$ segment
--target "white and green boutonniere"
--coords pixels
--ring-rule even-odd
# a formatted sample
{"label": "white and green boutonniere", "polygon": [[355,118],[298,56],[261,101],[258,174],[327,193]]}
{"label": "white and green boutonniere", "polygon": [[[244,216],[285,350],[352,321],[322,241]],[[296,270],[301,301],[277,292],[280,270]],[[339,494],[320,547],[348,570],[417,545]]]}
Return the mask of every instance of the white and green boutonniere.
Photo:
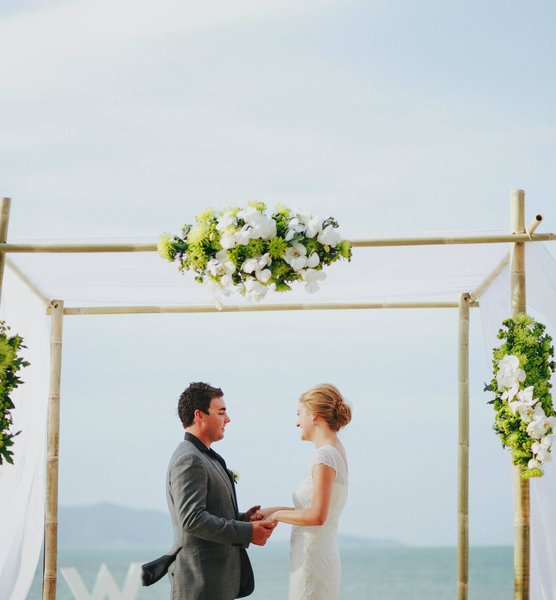
{"label": "white and green boutonniere", "polygon": [[237,484],[240,478],[240,476],[238,472],[232,469],[228,469],[228,472],[231,478],[235,484]]}

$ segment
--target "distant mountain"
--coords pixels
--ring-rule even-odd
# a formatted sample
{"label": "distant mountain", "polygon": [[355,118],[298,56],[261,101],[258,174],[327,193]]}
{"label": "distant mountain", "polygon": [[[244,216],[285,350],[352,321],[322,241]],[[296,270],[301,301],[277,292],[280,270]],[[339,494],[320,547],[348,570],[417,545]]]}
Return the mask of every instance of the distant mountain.
{"label": "distant mountain", "polygon": [[[173,534],[168,514],[154,510],[136,509],[104,503],[94,505],[74,507],[59,507],[59,547],[64,550],[107,550],[116,549],[151,548],[169,549],[173,541]],[[338,540],[340,547],[355,547],[360,546],[381,548],[398,547],[403,545],[391,540],[376,540],[340,534]]]}
{"label": "distant mountain", "polygon": [[340,533],[338,536],[338,545],[341,547],[346,547],[353,548],[357,547],[374,548],[400,548],[405,546],[397,541],[382,539],[363,538],[361,537],[353,536]]}
{"label": "distant mountain", "polygon": [[169,515],[155,510],[136,509],[118,506],[107,503],[102,503],[94,505],[75,507],[60,507],[59,514],[59,546],[63,549],[83,549],[154,548],[169,549],[174,541]]}

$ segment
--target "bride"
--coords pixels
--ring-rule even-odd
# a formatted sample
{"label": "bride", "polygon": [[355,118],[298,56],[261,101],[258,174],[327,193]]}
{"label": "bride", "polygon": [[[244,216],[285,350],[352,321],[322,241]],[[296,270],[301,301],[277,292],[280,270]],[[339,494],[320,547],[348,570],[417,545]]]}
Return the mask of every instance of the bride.
{"label": "bride", "polygon": [[336,540],[338,522],[347,498],[348,474],[346,454],[336,432],[351,421],[351,410],[336,387],[330,384],[319,384],[302,395],[299,402],[297,427],[301,429],[301,439],[312,442],[316,448],[309,473],[293,492],[294,507],[273,507],[261,509],[252,519],[267,519],[293,525],[291,535],[290,558],[289,600],[337,600],[339,596],[341,566]]}

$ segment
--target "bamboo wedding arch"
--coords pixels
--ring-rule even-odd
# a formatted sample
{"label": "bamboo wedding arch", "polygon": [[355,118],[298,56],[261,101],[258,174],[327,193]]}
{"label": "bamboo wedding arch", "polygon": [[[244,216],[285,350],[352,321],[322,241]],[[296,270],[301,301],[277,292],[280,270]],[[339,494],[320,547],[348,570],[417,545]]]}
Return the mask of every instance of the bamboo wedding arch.
{"label": "bamboo wedding arch", "polygon": [[[2,199],[0,207],[0,298],[5,264],[42,300],[51,319],[50,348],[50,377],[48,403],[46,497],[44,543],[43,600],[55,600],[57,579],[58,485],[58,468],[62,342],[63,317],[67,315],[101,315],[169,313],[248,312],[316,310],[420,309],[457,308],[459,313],[458,359],[458,507],[457,600],[468,600],[469,545],[468,524],[469,429],[469,333],[470,309],[479,305],[481,295],[503,270],[510,264],[511,304],[511,315],[526,311],[525,245],[532,242],[556,240],[556,234],[536,234],[535,230],[543,219],[537,215],[527,227],[525,219],[525,194],[523,190],[513,190],[510,195],[510,234],[472,235],[354,240],[350,243],[356,248],[373,248],[380,247],[510,243],[510,249],[491,272],[473,289],[462,291],[458,301],[421,300],[417,301],[339,302],[274,304],[225,306],[221,311],[206,305],[176,306],[115,305],[107,306],[80,306],[64,307],[64,298],[49,298],[35,281],[6,256],[7,254],[30,253],[156,253],[156,243],[66,243],[16,244],[6,242],[11,201],[7,197]],[[514,467],[514,600],[529,600],[530,550],[530,516],[529,481],[520,479],[520,467]]]}

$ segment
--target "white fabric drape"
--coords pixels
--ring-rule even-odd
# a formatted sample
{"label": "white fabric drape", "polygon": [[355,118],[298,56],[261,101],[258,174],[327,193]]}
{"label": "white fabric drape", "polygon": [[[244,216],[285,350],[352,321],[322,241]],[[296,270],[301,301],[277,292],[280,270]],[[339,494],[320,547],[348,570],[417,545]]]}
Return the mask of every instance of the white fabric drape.
{"label": "white fabric drape", "polygon": [[23,355],[32,364],[19,373],[25,384],[14,391],[13,398],[16,408],[13,412],[14,420],[14,431],[22,430],[14,441],[14,465],[4,463],[0,468],[0,599],[22,600],[26,598],[33,579],[40,553],[43,537],[45,481],[45,449],[49,359],[49,338],[44,304],[6,267],[4,278],[0,316],[11,328],[11,333],[21,334],[27,347]]}
{"label": "white fabric drape", "polygon": [[[263,302],[275,304],[341,302],[367,302],[441,300],[458,301],[461,292],[474,290],[492,270],[507,251],[507,244],[468,244],[462,245],[354,248],[352,262],[341,261],[326,268],[327,277],[316,294],[308,293],[302,283],[286,294],[269,294]],[[116,306],[123,305],[189,306],[194,305],[213,305],[208,289],[196,283],[192,272],[178,273],[176,264],[166,262],[153,252],[143,253],[24,253],[11,255],[11,260],[36,286],[48,298],[63,299],[65,307],[100,305]],[[225,305],[249,305],[249,300],[235,292],[226,300]]]}
{"label": "white fabric drape", "polygon": [[[556,470],[553,464],[547,464],[544,477],[531,480],[531,600],[556,600]],[[549,333],[555,338],[556,330],[556,261],[542,244],[528,244],[526,248],[526,296],[528,310],[539,314],[539,318],[547,325]],[[496,336],[502,321],[511,315],[509,268],[506,268],[487,289],[480,299],[480,308],[484,339],[490,361],[492,348],[501,344]],[[556,383],[554,376],[552,382]]]}

